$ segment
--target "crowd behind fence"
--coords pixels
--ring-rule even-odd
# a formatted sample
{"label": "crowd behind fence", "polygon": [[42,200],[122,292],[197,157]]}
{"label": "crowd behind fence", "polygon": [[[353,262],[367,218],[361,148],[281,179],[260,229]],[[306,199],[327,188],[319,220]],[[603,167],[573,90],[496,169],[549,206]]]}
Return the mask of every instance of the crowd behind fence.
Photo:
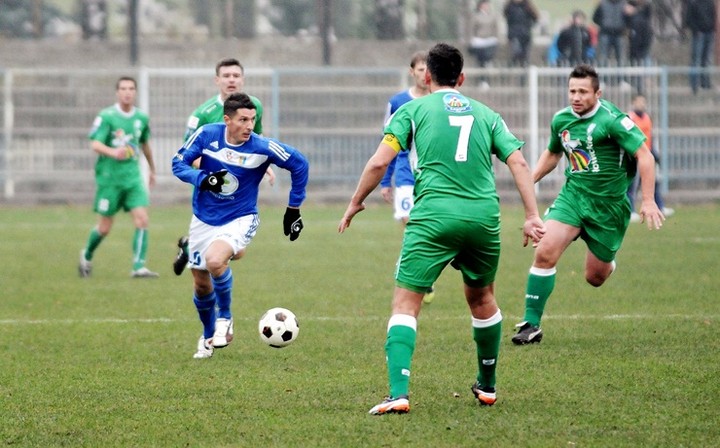
{"label": "crowd behind fence", "polygon": [[[120,75],[132,75],[138,80],[138,106],[150,113],[158,184],[152,196],[169,200],[186,200],[189,190],[171,175],[170,160],[181,144],[188,115],[200,104],[216,93],[212,70],[139,68],[128,71],[15,69],[0,71],[2,124],[0,139],[0,200],[20,202],[87,202],[94,192],[93,169],[96,158],[86,137],[97,111],[114,103],[114,85]],[[386,103],[390,96],[408,86],[407,69],[289,68],[246,70],[245,91],[261,99],[265,107],[264,134],[293,145],[306,154],[311,163],[309,200],[317,198],[349,197],[363,167],[380,140]],[[654,121],[654,139],[662,160],[659,173],[664,194],[677,201],[718,199],[720,192],[720,90],[708,90],[695,97],[688,84],[689,67],[629,67],[600,69],[604,97],[626,109],[638,88],[643,89]],[[567,104],[567,68],[469,68],[462,92],[489,105],[504,117],[510,129],[526,143],[523,152],[532,165],[547,143],[551,116]],[[537,185],[541,198],[553,196],[564,182],[562,172],[558,169]],[[509,171],[496,162],[496,177],[501,196],[513,188]],[[284,195],[286,178],[280,172],[279,185],[266,194]],[[715,86],[720,86],[720,70],[708,69]]]}

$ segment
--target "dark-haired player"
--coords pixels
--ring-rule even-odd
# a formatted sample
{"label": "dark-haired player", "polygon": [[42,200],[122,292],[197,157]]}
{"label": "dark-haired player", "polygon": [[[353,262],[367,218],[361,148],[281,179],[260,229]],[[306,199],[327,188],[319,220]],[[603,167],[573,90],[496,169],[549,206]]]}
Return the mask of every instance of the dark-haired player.
{"label": "dark-haired player", "polygon": [[[193,216],[190,224],[188,248],[190,266],[194,283],[194,301],[204,332],[199,338],[195,358],[210,358],[214,349],[227,346],[233,339],[233,323],[231,309],[233,276],[228,261],[241,258],[255,235],[259,224],[257,200],[260,184],[270,163],[291,172],[291,186],[288,203],[283,222],[284,233],[293,241],[298,238],[303,226],[299,208],[305,198],[308,175],[308,162],[300,152],[286,144],[260,136],[252,131],[255,125],[256,111],[254,102],[245,93],[234,93],[224,101],[224,122],[202,126],[191,135],[173,158],[172,167],[175,176],[195,187],[192,200]],[[193,163],[200,158],[198,169],[193,168]]]}
{"label": "dark-haired player", "polygon": [[530,239],[537,241],[542,237],[543,223],[539,216],[530,171],[520,150],[523,143],[510,132],[501,116],[483,104],[465,96],[456,89],[464,83],[463,55],[456,47],[440,43],[428,52],[426,80],[430,87],[430,94],[407,103],[398,109],[385,127],[385,136],[368,162],[338,228],[341,233],[349,227],[354,216],[365,208],[363,201],[377,186],[391,160],[401,151],[409,151],[411,164],[415,173],[415,204],[410,213],[396,270],[391,316],[388,323],[385,347],[390,393],[387,399],[370,409],[370,414],[403,413],[410,411],[409,390],[412,357],[416,342],[417,322],[424,294],[449,263],[462,272],[466,302],[469,307],[478,368],[476,381],[470,388],[481,405],[492,405],[496,402],[495,375],[500,344],[502,316],[494,295],[494,283],[500,255],[500,209],[493,168],[493,156],[506,163],[512,174],[524,205],[526,219],[523,226],[524,244]]}
{"label": "dark-haired player", "polygon": [[95,167],[95,178],[97,187],[94,204],[94,209],[98,216],[98,223],[90,232],[86,245],[81,251],[78,267],[80,277],[90,277],[92,269],[92,259],[97,248],[112,229],[115,215],[120,211],[129,211],[135,227],[132,243],[133,255],[131,277],[136,278],[155,278],[159,275],[145,267],[148,242],[149,216],[147,210],[149,203],[148,193],[140,169],[139,161],[141,151],[147,162],[149,169],[149,187],[155,184],[155,167],[149,142],[150,136],[149,116],[134,105],[137,94],[137,83],[133,77],[121,77],[116,83],[116,93],[117,103],[99,112],[95,119],[90,133],[91,147],[98,155]]}
{"label": "dark-haired player", "polygon": [[[185,141],[202,125],[222,122],[224,115],[223,108],[224,102],[231,94],[243,92],[244,86],[244,67],[236,58],[226,58],[219,61],[215,67],[215,76],[214,80],[219,92],[218,94],[210,98],[198,107],[188,118],[184,137]],[[187,237],[185,236],[179,239],[178,243],[179,251],[173,263],[173,269],[176,275],[181,275],[188,262]],[[259,99],[249,95],[250,100],[255,104],[256,116],[255,125],[253,131],[260,136],[263,132],[262,120],[263,112],[263,105]],[[269,166],[266,173],[270,185],[273,185],[275,176],[273,171]]]}
{"label": "dark-haired player", "polygon": [[665,218],[654,201],[654,158],[645,143],[646,137],[630,118],[612,103],[602,99],[598,75],[593,67],[583,64],[575,67],[568,79],[568,98],[570,105],[556,113],[552,119],[549,146],[542,154],[533,172],[533,182],[538,182],[555,168],[563,157],[567,158],[566,182],[545,216],[546,234],[537,245],[526,288],[524,321],[517,325],[518,331],[512,338],[513,343],[520,345],[540,342],[543,335],[540,322],[547,301],[554,287],[557,263],[567,247],[578,237],[586,242],[585,280],[593,286],[600,287],[615,269],[615,256],[621,245],[630,220],[631,207],[626,195],[628,187],[639,169],[642,192],[641,218],[650,228],[660,229]]}

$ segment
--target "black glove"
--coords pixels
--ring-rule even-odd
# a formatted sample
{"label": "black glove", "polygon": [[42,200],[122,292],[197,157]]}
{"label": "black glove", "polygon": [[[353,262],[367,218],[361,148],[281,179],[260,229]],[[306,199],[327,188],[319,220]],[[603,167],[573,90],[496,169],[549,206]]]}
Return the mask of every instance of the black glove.
{"label": "black glove", "polygon": [[284,216],[283,220],[283,224],[284,234],[290,236],[290,241],[294,241],[298,238],[300,233],[304,226],[302,220],[299,209],[287,207]]}
{"label": "black glove", "polygon": [[199,187],[202,190],[208,190],[215,193],[221,193],[224,182],[224,177],[228,171],[224,169],[211,173],[203,179]]}

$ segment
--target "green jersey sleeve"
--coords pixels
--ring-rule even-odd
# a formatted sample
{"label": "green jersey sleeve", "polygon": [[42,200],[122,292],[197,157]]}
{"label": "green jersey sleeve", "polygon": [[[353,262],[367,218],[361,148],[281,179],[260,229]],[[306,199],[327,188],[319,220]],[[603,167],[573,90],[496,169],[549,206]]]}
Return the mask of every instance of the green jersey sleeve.
{"label": "green jersey sleeve", "polygon": [[640,129],[635,124],[629,116],[623,115],[613,122],[610,128],[610,134],[617,142],[622,149],[629,154],[634,156],[637,151],[647,139]]}
{"label": "green jersey sleeve", "polygon": [[513,152],[521,148],[524,144],[524,142],[518,139],[509,129],[505,121],[500,115],[496,113],[494,122],[492,127],[493,145],[493,153],[504,163]]}

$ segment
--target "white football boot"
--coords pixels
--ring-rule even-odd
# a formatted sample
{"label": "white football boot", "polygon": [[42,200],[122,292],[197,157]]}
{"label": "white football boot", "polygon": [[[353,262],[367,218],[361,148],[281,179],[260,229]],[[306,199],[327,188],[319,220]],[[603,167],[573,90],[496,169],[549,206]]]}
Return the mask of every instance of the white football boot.
{"label": "white football boot", "polygon": [[90,276],[92,271],[92,263],[85,258],[85,249],[81,249],[78,267],[79,276],[84,278]]}
{"label": "white football boot", "polygon": [[194,359],[204,359],[212,357],[213,351],[212,339],[205,339],[203,335],[201,335],[198,341],[197,348],[197,352],[193,356]]}
{"label": "white football boot", "polygon": [[224,318],[217,318],[216,321],[216,328],[212,340],[212,346],[215,348],[222,348],[227,346],[233,339],[233,335],[234,331],[232,318],[228,319]]}

